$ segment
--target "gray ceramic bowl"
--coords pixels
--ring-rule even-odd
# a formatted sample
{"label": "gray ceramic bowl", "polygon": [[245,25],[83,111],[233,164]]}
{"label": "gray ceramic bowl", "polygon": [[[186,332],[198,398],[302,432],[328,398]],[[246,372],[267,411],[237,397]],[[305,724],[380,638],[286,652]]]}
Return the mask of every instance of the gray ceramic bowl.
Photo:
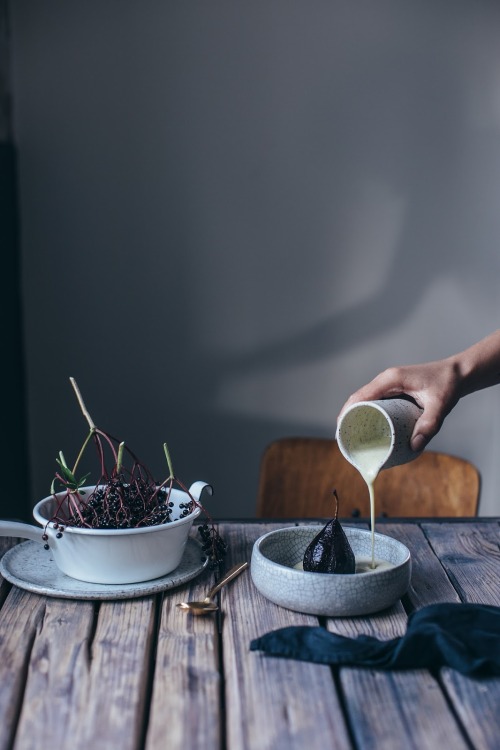
{"label": "gray ceramic bowl", "polygon": [[[407,591],[411,576],[411,559],[409,549],[399,541],[379,533],[375,533],[375,559],[392,563],[393,566],[350,575],[307,572],[293,567],[302,560],[306,547],[321,530],[323,526],[293,526],[272,531],[260,537],[254,544],[251,561],[251,575],[254,585],[267,599],[285,608],[308,614],[331,616],[351,616],[369,614],[391,606]],[[371,531],[346,526],[344,529],[357,561],[371,558]]]}

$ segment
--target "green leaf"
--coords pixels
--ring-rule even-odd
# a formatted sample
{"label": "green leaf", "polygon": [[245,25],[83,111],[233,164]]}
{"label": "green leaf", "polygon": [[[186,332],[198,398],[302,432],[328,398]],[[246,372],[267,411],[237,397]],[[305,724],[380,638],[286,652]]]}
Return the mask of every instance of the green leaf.
{"label": "green leaf", "polygon": [[80,479],[77,486],[79,488],[85,485],[90,475],[90,472],[89,472]]}
{"label": "green leaf", "polygon": [[56,459],[57,463],[58,462],[61,467],[68,468],[64,455],[62,451],[60,451],[59,454],[59,459]]}
{"label": "green leaf", "polygon": [[66,464],[56,459],[56,461],[59,465],[61,469],[61,472],[65,480],[69,483],[76,484],[76,479],[72,471],[68,468]]}

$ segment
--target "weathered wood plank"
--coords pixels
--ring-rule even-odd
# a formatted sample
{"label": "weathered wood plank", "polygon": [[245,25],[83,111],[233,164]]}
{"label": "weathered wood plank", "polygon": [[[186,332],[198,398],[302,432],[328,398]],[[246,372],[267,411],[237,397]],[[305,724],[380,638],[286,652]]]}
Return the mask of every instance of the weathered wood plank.
{"label": "weathered wood plank", "polygon": [[500,601],[500,526],[497,524],[471,523],[465,524],[441,523],[430,523],[422,525],[424,532],[463,601],[498,605]]}
{"label": "weathered wood plank", "polygon": [[461,734],[437,682],[426,671],[396,672],[389,673],[360,669],[342,669],[341,674],[341,683],[344,691],[357,750],[435,750],[440,747],[464,750],[469,747]]}
{"label": "weathered wood plank", "polygon": [[72,735],[73,714],[84,714],[87,700],[89,661],[88,649],[90,645],[94,614],[94,605],[90,602],[59,599],[47,599],[43,618],[38,623],[29,662],[23,705],[19,720],[15,747],[44,750],[48,747],[63,748],[76,747],[76,740]]}
{"label": "weathered wood plank", "polygon": [[89,649],[89,668],[85,694],[85,701],[72,711],[68,732],[72,739],[71,750],[82,750],[91,747],[95,750],[109,750],[112,746],[124,750],[135,750],[140,746],[144,729],[148,684],[152,662],[152,653],[155,617],[155,599],[151,597],[138,599],[101,603],[95,635]]}
{"label": "weathered wood plank", "polygon": [[[422,525],[432,546],[464,601],[500,606],[500,525],[477,522],[468,524],[436,523]],[[500,679],[472,679],[446,668],[442,673],[442,680],[462,724],[474,747],[486,750],[497,750],[500,734],[500,715],[498,709],[500,702]]]}
{"label": "weathered wood plank", "polygon": [[[220,750],[221,746],[237,750],[332,747],[347,750],[454,747],[497,750],[499,731],[500,680],[470,680],[446,668],[437,682],[426,671],[390,672],[343,668],[336,679],[329,667],[270,657],[249,650],[250,640],[270,630],[292,624],[318,625],[317,619],[276,607],[257,592],[247,571],[221,591],[223,633],[218,635],[218,617],[190,617],[175,608],[177,602],[188,597],[203,598],[213,581],[208,571],[185,587],[166,592],[162,601],[151,598],[98,604],[45,598],[12,587],[0,611],[0,749],[28,750],[53,746],[64,750],[118,747],[128,750],[178,750]],[[500,604],[500,526],[492,523],[455,524],[434,522],[423,525],[425,535],[411,524],[384,524],[383,530],[408,545],[414,560],[414,576],[408,597],[415,608],[437,601],[458,601],[455,586],[463,600]],[[366,618],[330,618],[327,628],[352,637],[362,632],[388,639],[403,634],[407,618],[400,603],[390,609]],[[262,533],[281,524],[227,524],[222,528],[230,547],[227,566],[249,558],[254,540]],[[157,615],[161,617],[160,633],[155,653]],[[153,663],[155,677],[149,709]],[[454,712],[442,693],[446,690]]]}
{"label": "weathered wood plank", "polygon": [[45,599],[13,587],[7,597],[0,611],[0,725],[3,729],[0,733],[0,750],[11,749],[16,730],[18,715],[21,710],[26,678],[32,645],[45,611]]}
{"label": "weathered wood plank", "polygon": [[[351,746],[342,710],[338,700],[331,671],[327,666],[271,657],[249,650],[250,640],[271,630],[289,625],[318,625],[317,619],[278,607],[260,595],[253,585],[249,571],[245,572],[223,591],[224,620],[223,637],[223,651],[227,729],[227,747],[242,750],[292,750],[307,747],[311,750],[323,750],[327,747],[345,750]],[[227,562],[228,566],[245,559],[249,560],[253,543],[258,536],[273,527],[264,524],[222,528],[229,541],[231,553]]]}
{"label": "weathered wood plank", "polygon": [[402,523],[398,524],[386,523],[378,531],[397,539],[409,548],[412,559],[412,574],[410,587],[407,595],[413,607],[417,609],[430,604],[441,602],[456,602],[460,601],[459,597],[448,577],[439,559],[430,545],[421,528],[416,524]]}
{"label": "weathered wood plank", "polygon": [[[353,733],[360,750],[364,748],[428,748],[433,750],[441,744],[458,748],[467,747],[464,740],[437,681],[426,670],[388,674],[381,671],[343,668],[340,672],[340,683],[342,687]],[[408,596],[415,607],[422,606],[445,597],[452,602],[458,597],[420,529],[406,524],[384,524],[383,528],[378,530],[401,541],[409,548],[413,562],[411,587]],[[366,617],[330,619],[327,624],[329,630],[350,637],[365,634],[385,639],[401,636],[406,630],[407,616],[400,602],[389,609]],[[432,586],[436,580],[436,591]],[[425,715],[426,721],[420,719]]]}
{"label": "weathered wood plank", "polygon": [[500,696],[500,679],[496,678],[488,679],[474,679],[468,678],[451,669],[442,669],[442,679],[466,733],[469,737],[473,747],[483,750],[498,750],[500,734],[500,720],[499,716]]}
{"label": "weathered wood plank", "polygon": [[218,750],[221,746],[222,720],[220,692],[221,688],[219,661],[217,620],[214,613],[204,616],[193,616],[176,608],[177,603],[186,600],[202,600],[215,581],[214,574],[207,571],[189,585],[165,593],[162,609],[156,656],[155,675],[146,745],[146,750],[187,750]]}
{"label": "weathered wood plank", "polygon": [[[40,596],[28,595],[27,605],[39,602],[40,613],[36,621],[37,632],[31,627],[22,630],[34,645],[19,643],[18,649],[28,659],[31,653],[26,690],[15,748],[46,748],[51,746],[76,750],[91,747],[106,750],[111,747],[135,750],[140,747],[145,717],[145,703],[154,616],[154,602],[152,598],[101,604],[95,638],[90,642],[92,627],[92,604],[85,602],[66,603],[58,600],[46,600]],[[14,601],[17,616],[24,620],[28,609],[24,602]],[[20,684],[16,691],[21,692],[28,667],[20,663],[18,671]],[[3,684],[0,695],[17,697],[13,686]],[[3,664],[0,674],[8,677],[13,670],[6,672]],[[2,657],[10,651],[1,643]],[[15,701],[10,712],[17,710]],[[21,594],[15,587],[12,592]]]}
{"label": "weathered wood plank", "polygon": [[407,616],[405,610],[400,602],[396,602],[393,606],[382,611],[365,617],[360,616],[352,617],[346,617],[328,618],[326,622],[326,626],[329,631],[348,637],[354,638],[362,634],[370,635],[382,639],[389,639],[397,637],[403,634],[406,628]]}

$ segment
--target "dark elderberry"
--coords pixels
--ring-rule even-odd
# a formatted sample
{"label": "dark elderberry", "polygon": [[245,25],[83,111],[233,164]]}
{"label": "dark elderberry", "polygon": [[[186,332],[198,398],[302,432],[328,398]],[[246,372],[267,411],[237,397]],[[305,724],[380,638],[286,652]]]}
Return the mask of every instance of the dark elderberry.
{"label": "dark elderberry", "polygon": [[202,559],[203,563],[207,557],[209,560],[209,567],[213,569],[217,568],[223,561],[227,551],[227,546],[213,524],[209,528],[208,524],[203,524],[198,527],[198,532],[201,538],[202,548],[205,555]]}

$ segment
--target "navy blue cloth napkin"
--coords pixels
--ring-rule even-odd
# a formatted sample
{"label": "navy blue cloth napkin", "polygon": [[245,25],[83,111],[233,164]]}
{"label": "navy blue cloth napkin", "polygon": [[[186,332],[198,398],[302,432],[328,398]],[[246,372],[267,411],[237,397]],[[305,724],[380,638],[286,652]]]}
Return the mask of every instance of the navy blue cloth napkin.
{"label": "navy blue cloth napkin", "polygon": [[259,650],[271,655],[325,664],[362,667],[386,670],[399,670],[424,668],[433,669],[448,666],[466,675],[485,676],[500,675],[500,607],[476,604],[445,603],[430,605],[412,613],[408,620],[407,630],[404,636],[386,641],[362,634],[354,639],[331,633],[324,628],[311,626],[292,626],[272,631],[252,641],[249,648],[254,651]]}

